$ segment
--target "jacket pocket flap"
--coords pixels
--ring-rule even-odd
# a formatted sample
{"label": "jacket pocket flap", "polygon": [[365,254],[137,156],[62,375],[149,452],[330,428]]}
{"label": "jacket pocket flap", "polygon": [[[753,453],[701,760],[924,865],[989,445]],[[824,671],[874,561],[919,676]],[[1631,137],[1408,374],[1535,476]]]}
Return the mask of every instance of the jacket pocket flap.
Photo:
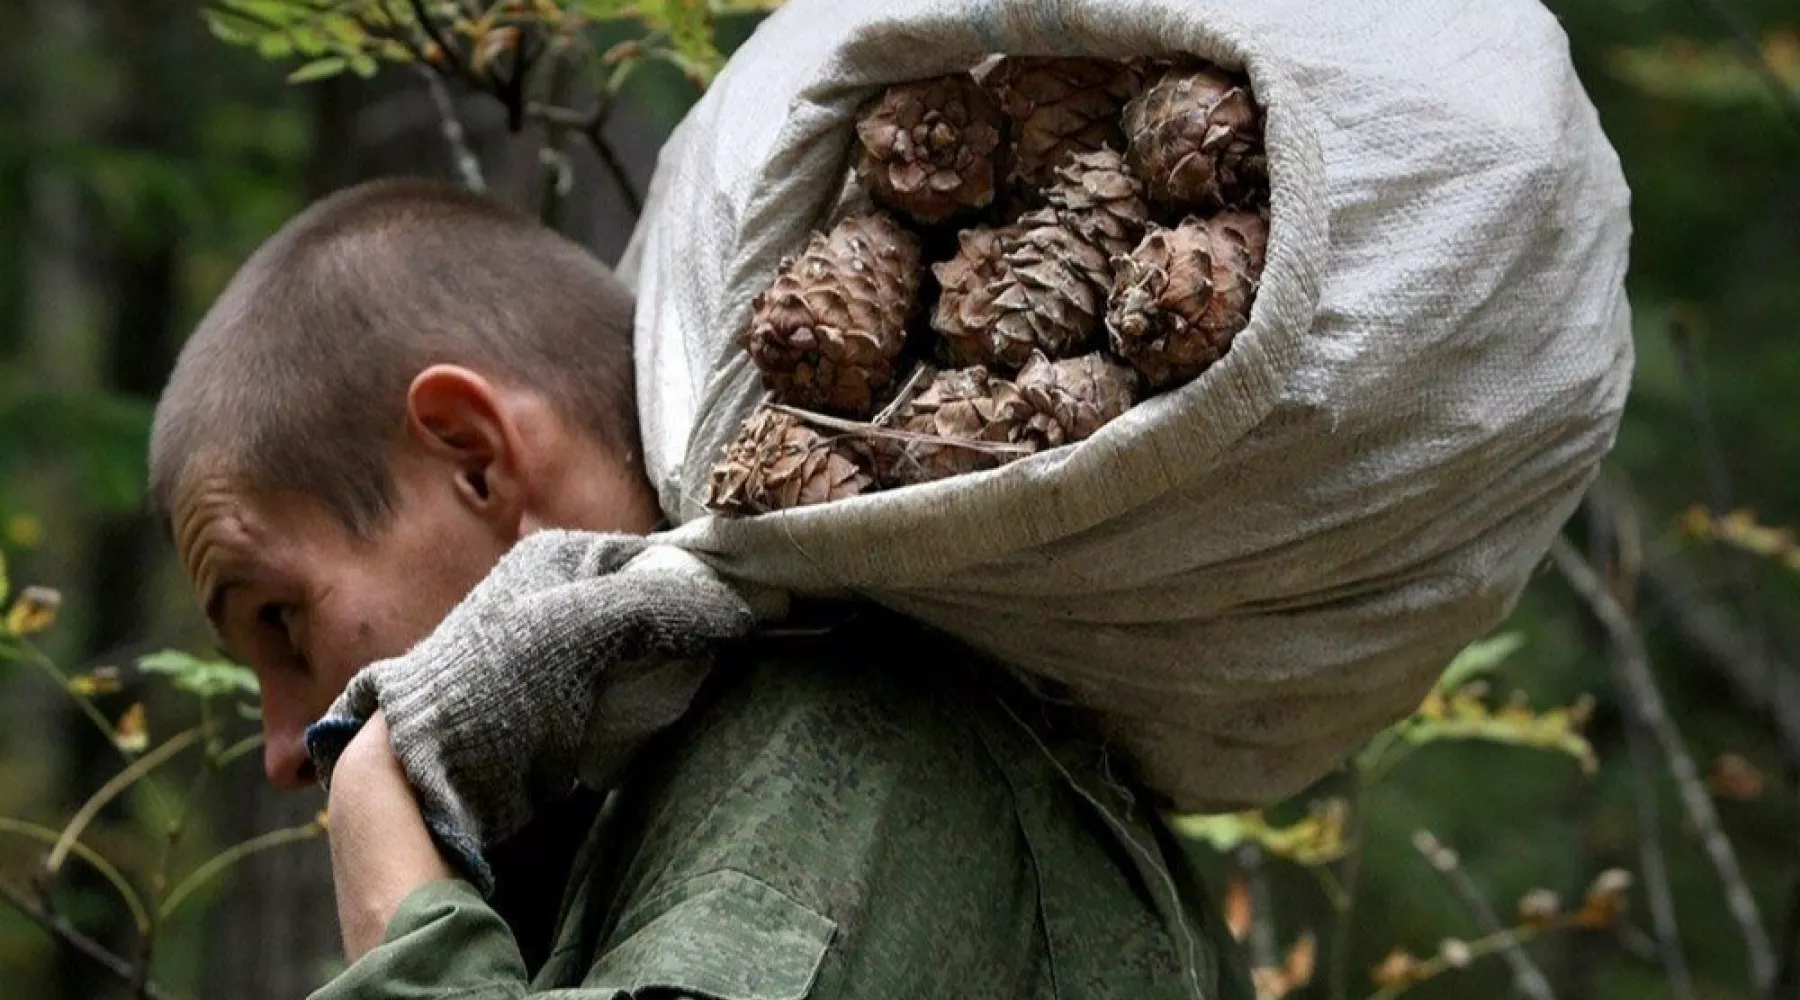
{"label": "jacket pocket flap", "polygon": [[672,994],[720,1000],[801,1000],[809,994],[837,927],[833,921],[756,878],[736,871],[719,871],[695,878],[652,902],[657,912],[602,956],[588,975],[586,985],[622,988],[633,998]]}

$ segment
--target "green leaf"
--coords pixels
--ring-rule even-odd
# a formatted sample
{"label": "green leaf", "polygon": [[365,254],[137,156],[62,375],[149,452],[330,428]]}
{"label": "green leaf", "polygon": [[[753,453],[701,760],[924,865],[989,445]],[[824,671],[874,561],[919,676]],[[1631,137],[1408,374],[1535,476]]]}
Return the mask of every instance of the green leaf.
{"label": "green leaf", "polygon": [[10,584],[4,552],[0,552],[0,605],[4,605],[9,592]]}
{"label": "green leaf", "polygon": [[1437,692],[1446,693],[1457,690],[1479,677],[1497,670],[1510,656],[1525,644],[1522,633],[1512,632],[1477,641],[1464,649],[1442,673],[1434,688]]}
{"label": "green leaf", "polygon": [[1182,815],[1171,818],[1171,826],[1179,834],[1189,839],[1205,842],[1221,853],[1229,853],[1253,838],[1252,832],[1253,824],[1258,827],[1264,826],[1260,813],[1233,813],[1206,815]]}
{"label": "green leaf", "polygon": [[379,70],[375,59],[363,52],[358,52],[349,56],[350,66],[353,72],[358,76],[364,79],[373,78]]}
{"label": "green leaf", "polygon": [[722,66],[723,60],[714,43],[714,31],[711,5],[705,0],[646,0],[638,4],[639,17],[653,30],[665,33],[669,39],[669,51],[665,58],[678,67],[698,85],[704,87]]}
{"label": "green leaf", "polygon": [[266,28],[254,21],[239,14],[213,9],[209,9],[202,12],[208,28],[214,36],[227,43],[237,45],[251,45],[266,33]]}
{"label": "green leaf", "polygon": [[593,21],[606,21],[623,16],[633,8],[627,0],[571,0],[566,6],[571,12],[578,13]]}
{"label": "green leaf", "polygon": [[309,24],[295,27],[292,32],[295,47],[301,55],[309,59],[318,59],[334,49],[328,37],[323,33]]}
{"label": "green leaf", "polygon": [[289,83],[294,84],[318,81],[339,75],[349,68],[349,60],[342,56],[332,56],[314,60],[303,65],[291,73],[287,78]]}
{"label": "green leaf", "polygon": [[182,651],[168,650],[140,657],[137,662],[139,669],[145,673],[167,675],[178,689],[206,698],[237,694],[258,695],[260,689],[254,674],[242,666],[224,660],[203,660]]}
{"label": "green leaf", "polygon": [[1596,752],[1580,730],[1588,711],[1584,708],[1562,708],[1536,713],[1518,704],[1490,710],[1470,698],[1456,698],[1445,704],[1442,713],[1415,715],[1401,730],[1401,735],[1410,745],[1421,746],[1442,741],[1481,741],[1561,753],[1577,761],[1585,774],[1593,774],[1599,767]]}
{"label": "green leaf", "polygon": [[1205,842],[1221,853],[1226,853],[1247,842],[1255,843],[1270,854],[1307,866],[1324,865],[1345,856],[1350,847],[1346,832],[1348,806],[1345,800],[1334,798],[1314,803],[1305,819],[1287,826],[1271,826],[1260,811],[1207,815],[1176,815],[1170,821],[1172,829],[1181,836]]}
{"label": "green leaf", "polygon": [[268,33],[263,35],[256,40],[256,48],[259,55],[266,59],[276,60],[285,58],[293,54],[293,42],[288,36],[277,33]]}

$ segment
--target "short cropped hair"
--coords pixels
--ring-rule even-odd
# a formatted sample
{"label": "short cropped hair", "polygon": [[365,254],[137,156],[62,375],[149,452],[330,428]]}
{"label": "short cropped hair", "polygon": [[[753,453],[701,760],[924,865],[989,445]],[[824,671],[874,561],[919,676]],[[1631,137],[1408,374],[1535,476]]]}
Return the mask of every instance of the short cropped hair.
{"label": "short cropped hair", "polygon": [[396,503],[390,460],[404,438],[407,391],[414,376],[434,363],[460,363],[502,384],[528,388],[635,468],[641,468],[631,354],[632,302],[629,291],[590,253],[527,217],[444,183],[392,178],[361,185],[325,198],[288,223],[243,265],[186,343],[156,410],[150,446],[150,499],[166,526],[181,490],[198,475],[222,475],[238,489],[303,495],[319,501],[352,533],[366,538],[385,523]]}

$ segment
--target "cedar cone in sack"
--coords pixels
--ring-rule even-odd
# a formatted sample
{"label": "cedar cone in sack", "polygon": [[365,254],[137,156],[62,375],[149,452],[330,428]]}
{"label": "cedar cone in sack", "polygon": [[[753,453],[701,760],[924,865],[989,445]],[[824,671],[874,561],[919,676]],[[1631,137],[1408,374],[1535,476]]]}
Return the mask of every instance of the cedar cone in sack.
{"label": "cedar cone in sack", "polygon": [[963,211],[983,208],[993,202],[1005,120],[990,93],[962,74],[891,86],[856,125],[860,143],[856,169],[858,180],[878,203],[896,209],[927,225],[941,222]]}
{"label": "cedar cone in sack", "polygon": [[1268,180],[1261,114],[1245,81],[1214,66],[1169,69],[1153,80],[1126,106],[1124,124],[1129,140],[1129,164],[1146,183],[1152,199],[1175,210],[1207,210],[1231,204],[1259,204],[1267,200]]}
{"label": "cedar cone in sack", "polygon": [[1229,210],[1207,219],[1189,218],[1173,230],[1153,225],[1142,243],[1131,254],[1118,260],[1107,320],[1113,350],[1159,388],[1191,380],[1225,353],[1236,333],[1247,324],[1264,261],[1268,232],[1267,214],[1261,212]]}
{"label": "cedar cone in sack", "polygon": [[1016,377],[1015,384],[1032,411],[1025,428],[1025,436],[1043,448],[1051,448],[1085,439],[1133,406],[1140,396],[1140,380],[1135,371],[1108,359],[1103,353],[1099,352],[1055,362],[1035,353]]}
{"label": "cedar cone in sack", "polygon": [[897,486],[931,481],[998,466],[1033,451],[1023,440],[1025,424],[1034,414],[1017,387],[980,366],[939,373],[931,384],[899,410],[893,427],[912,435],[926,435],[938,439],[1018,446],[1013,448],[972,448],[913,438],[883,440],[878,450],[878,470],[883,484]]}
{"label": "cedar cone in sack", "polygon": [[872,483],[870,455],[849,440],[825,437],[792,415],[767,408],[758,410],[745,423],[736,440],[728,447],[725,458],[712,470],[708,508],[724,516],[757,514],[832,501],[865,493]]}
{"label": "cedar cone in sack", "polygon": [[1129,253],[1140,242],[1150,218],[1150,211],[1143,198],[1143,185],[1129,170],[1122,155],[1108,147],[1091,152],[1075,154],[1054,172],[1058,181],[1044,192],[1049,205],[1060,210],[1065,223],[1085,240],[1100,248],[1110,257]]}
{"label": "cedar cone in sack", "polygon": [[1052,357],[1067,357],[1084,351],[1099,331],[1112,270],[1106,253],[1063,224],[1062,214],[1051,208],[1023,216],[1016,225],[995,229],[971,229],[960,234],[957,256],[932,268],[943,289],[931,324],[944,337],[953,365],[993,365],[1016,370],[1038,349]]}
{"label": "cedar cone in sack", "polygon": [[895,362],[905,344],[908,323],[916,307],[921,273],[919,239],[882,213],[845,218],[827,234],[815,234],[800,257],[783,260],[773,285],[756,298],[744,345],[778,402],[863,418],[874,412],[876,396],[892,382]]}
{"label": "cedar cone in sack", "polygon": [[983,74],[983,82],[994,89],[1013,124],[1014,149],[1012,175],[1015,184],[1029,192],[1037,192],[1056,182],[1054,171],[1075,155],[1107,147],[1124,149],[1124,137],[1120,123],[1122,109],[1138,88],[1138,74],[1130,65],[1103,59],[1051,57],[1007,57]]}

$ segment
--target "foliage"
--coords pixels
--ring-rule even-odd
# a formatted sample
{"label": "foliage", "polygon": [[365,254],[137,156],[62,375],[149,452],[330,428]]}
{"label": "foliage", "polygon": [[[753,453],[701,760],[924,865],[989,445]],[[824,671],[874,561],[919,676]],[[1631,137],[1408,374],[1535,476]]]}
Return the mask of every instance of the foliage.
{"label": "foliage", "polygon": [[[289,75],[290,82],[303,83],[349,72],[372,77],[381,63],[424,64],[500,94],[536,90],[524,82],[550,55],[583,49],[598,91],[615,95],[626,76],[643,61],[663,61],[675,66],[698,86],[705,87],[725,61],[715,40],[715,18],[721,13],[752,13],[772,8],[776,3],[721,3],[702,0],[512,0],[482,4],[441,0],[335,0],[221,0],[203,12],[213,33],[229,43],[253,47],[270,60],[298,57],[304,61]],[[601,49],[591,44],[590,29],[623,21],[640,27],[633,37]]]}
{"label": "foliage", "polygon": [[[301,826],[262,833],[204,859],[182,874],[172,864],[211,777],[261,746],[261,734],[243,731],[245,721],[259,718],[253,707],[240,700],[259,694],[254,674],[239,666],[170,650],[139,658],[140,679],[166,678],[168,688],[190,697],[199,710],[200,724],[154,742],[145,701],[136,699],[113,721],[103,714],[94,698],[124,691],[128,682],[114,668],[103,667],[71,677],[31,641],[54,625],[62,601],[56,590],[25,586],[7,603],[9,585],[4,559],[0,560],[0,646],[0,660],[32,664],[66,694],[117,750],[123,765],[113,778],[94,791],[59,829],[15,817],[0,816],[0,834],[49,847],[38,866],[35,895],[0,881],[0,897],[76,947],[140,984],[142,996],[167,996],[150,978],[155,943],[167,924],[197,892],[235,864],[261,851],[321,836],[327,827],[324,814]],[[158,800],[157,822],[140,833],[147,843],[161,842],[157,863],[146,871],[132,873],[82,837],[104,808],[191,749],[201,756],[185,795],[175,804]],[[139,938],[131,963],[78,936],[57,911],[54,890],[67,861],[73,857],[98,873],[114,890]]]}
{"label": "foliage", "polygon": [[[1591,699],[1584,699],[1572,707],[1535,714],[1517,697],[1496,711],[1485,704],[1486,677],[1502,669],[1510,656],[1525,645],[1522,635],[1506,633],[1471,644],[1448,665],[1421,705],[1411,715],[1377,736],[1352,760],[1351,794],[1314,801],[1304,819],[1288,825],[1271,824],[1260,810],[1233,814],[1173,816],[1171,823],[1176,832],[1227,854],[1250,844],[1269,856],[1299,865],[1315,876],[1337,916],[1337,933],[1341,938],[1355,917],[1358,900],[1354,887],[1357,853],[1364,848],[1363,801],[1412,750],[1447,741],[1472,740],[1553,751],[1575,758],[1587,774],[1598,768],[1594,750],[1580,731],[1591,714]],[[1476,942],[1448,941],[1438,958],[1420,961],[1399,948],[1371,974],[1375,999],[1389,1000],[1413,985],[1466,966],[1475,958],[1517,947],[1544,931],[1578,927],[1592,929],[1615,924],[1623,886],[1591,898],[1604,901],[1606,907],[1594,902],[1572,915],[1541,918],[1515,929],[1498,929]],[[1254,968],[1260,1000],[1279,1000],[1311,981],[1313,932],[1301,936],[1303,962],[1291,950],[1280,964]],[[1239,882],[1225,903],[1227,919],[1242,937],[1248,929],[1252,907]],[[1333,966],[1332,996],[1345,996],[1345,965]],[[1441,870],[1456,861],[1439,846],[1427,854]],[[1416,837],[1435,846],[1435,838],[1422,830]]]}
{"label": "foliage", "polygon": [[1792,528],[1771,528],[1758,523],[1754,514],[1743,509],[1717,518],[1701,506],[1694,506],[1684,513],[1679,524],[1680,530],[1689,537],[1703,541],[1716,541],[1745,552],[1775,561],[1795,572],[1800,572],[1800,548]]}
{"label": "foliage", "polygon": [[140,657],[137,662],[140,670],[148,674],[160,674],[168,677],[175,688],[203,698],[217,698],[237,694],[256,696],[258,692],[257,682],[252,672],[230,661],[201,659],[184,652],[170,650]]}

